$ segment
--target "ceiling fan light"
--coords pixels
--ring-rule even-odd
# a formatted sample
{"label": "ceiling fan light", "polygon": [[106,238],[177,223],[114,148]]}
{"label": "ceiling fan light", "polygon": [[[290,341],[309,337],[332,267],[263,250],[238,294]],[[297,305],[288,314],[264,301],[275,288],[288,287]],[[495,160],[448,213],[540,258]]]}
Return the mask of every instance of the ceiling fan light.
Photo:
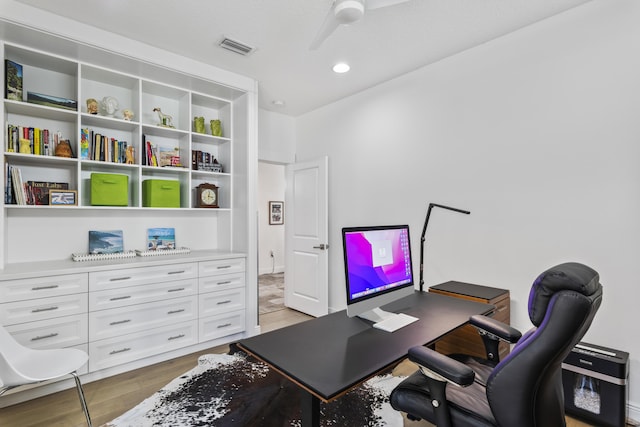
{"label": "ceiling fan light", "polygon": [[350,24],[355,22],[359,20],[363,17],[365,9],[363,2],[356,0],[345,0],[337,3],[334,7],[334,15],[337,21],[341,24]]}

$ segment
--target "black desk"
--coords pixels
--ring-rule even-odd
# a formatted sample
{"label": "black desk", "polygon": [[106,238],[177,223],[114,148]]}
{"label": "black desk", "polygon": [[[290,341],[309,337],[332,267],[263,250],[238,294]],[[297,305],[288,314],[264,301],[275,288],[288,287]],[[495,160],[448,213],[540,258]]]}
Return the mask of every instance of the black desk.
{"label": "black desk", "polygon": [[302,426],[318,426],[320,400],[330,401],[381,371],[405,358],[409,348],[432,343],[447,333],[466,323],[471,315],[489,313],[494,309],[491,305],[425,292],[417,292],[413,295],[384,306],[385,310],[404,313],[419,317],[418,321],[391,333],[373,328],[370,322],[357,318],[348,318],[345,310],[239,341],[240,347],[270,365],[307,391],[307,397],[301,403],[303,415]]}

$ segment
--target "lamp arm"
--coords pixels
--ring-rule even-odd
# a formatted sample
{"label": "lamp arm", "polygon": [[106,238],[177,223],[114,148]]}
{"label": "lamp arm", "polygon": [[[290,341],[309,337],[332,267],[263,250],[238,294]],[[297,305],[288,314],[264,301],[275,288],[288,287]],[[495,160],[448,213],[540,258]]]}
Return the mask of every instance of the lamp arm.
{"label": "lamp arm", "polygon": [[430,203],[427,212],[421,236],[420,257],[420,268],[419,289],[422,293],[424,285],[424,249],[425,237],[428,224],[431,213],[432,208],[436,207],[453,211],[469,215],[470,211],[460,209],[448,206],[432,203]]}

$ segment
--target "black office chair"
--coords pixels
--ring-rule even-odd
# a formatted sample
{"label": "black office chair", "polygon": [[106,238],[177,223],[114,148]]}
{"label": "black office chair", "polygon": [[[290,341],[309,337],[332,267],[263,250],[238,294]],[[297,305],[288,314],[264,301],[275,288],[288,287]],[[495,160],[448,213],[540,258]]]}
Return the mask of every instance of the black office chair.
{"label": "black office chair", "polygon": [[[407,413],[410,419],[424,419],[441,427],[481,427],[485,426],[522,427],[548,427],[565,426],[565,420],[561,365],[567,355],[586,333],[601,303],[602,291],[598,273],[587,266],[577,263],[564,263],[549,269],[541,274],[532,285],[529,297],[529,316],[534,327],[518,340],[511,353],[496,365],[496,359],[482,360],[458,356],[454,359],[422,346],[409,349],[409,359],[418,364],[420,369],[406,379],[393,390],[390,398],[393,408]],[[511,340],[517,336],[512,328],[490,318],[479,316],[472,319],[488,342],[493,340],[494,355],[497,355],[497,339]]]}

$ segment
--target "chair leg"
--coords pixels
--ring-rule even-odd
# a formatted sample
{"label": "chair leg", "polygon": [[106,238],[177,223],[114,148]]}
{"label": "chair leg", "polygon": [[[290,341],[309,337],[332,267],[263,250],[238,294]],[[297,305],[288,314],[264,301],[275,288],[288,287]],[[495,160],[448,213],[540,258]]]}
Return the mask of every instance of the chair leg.
{"label": "chair leg", "polygon": [[77,390],[82,407],[83,411],[85,415],[88,427],[92,427],[92,424],[84,394],[83,390],[82,385],[78,376],[75,372],[70,373],[74,378],[76,385]]}

